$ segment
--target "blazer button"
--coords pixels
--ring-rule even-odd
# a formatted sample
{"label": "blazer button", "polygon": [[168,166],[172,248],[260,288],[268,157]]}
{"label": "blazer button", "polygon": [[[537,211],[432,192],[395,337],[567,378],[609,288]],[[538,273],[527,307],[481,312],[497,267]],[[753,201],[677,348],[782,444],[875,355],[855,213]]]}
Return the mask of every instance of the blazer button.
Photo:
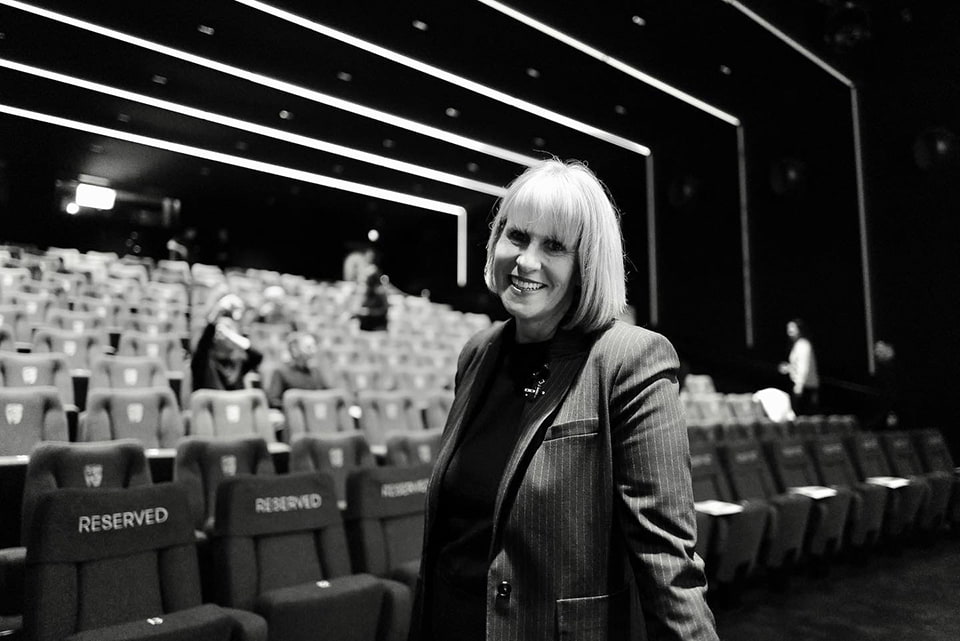
{"label": "blazer button", "polygon": [[497,587],[497,597],[503,599],[509,599],[510,595],[512,591],[512,585],[507,581],[502,581]]}

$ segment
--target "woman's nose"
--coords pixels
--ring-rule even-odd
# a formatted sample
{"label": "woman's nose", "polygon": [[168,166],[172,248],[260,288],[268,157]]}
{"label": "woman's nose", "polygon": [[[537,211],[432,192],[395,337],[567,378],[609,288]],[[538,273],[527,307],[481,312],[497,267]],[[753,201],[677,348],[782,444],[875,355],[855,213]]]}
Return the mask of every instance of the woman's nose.
{"label": "woman's nose", "polygon": [[529,245],[519,253],[516,260],[517,264],[520,268],[525,270],[534,271],[540,268],[540,261],[536,251],[531,245]]}

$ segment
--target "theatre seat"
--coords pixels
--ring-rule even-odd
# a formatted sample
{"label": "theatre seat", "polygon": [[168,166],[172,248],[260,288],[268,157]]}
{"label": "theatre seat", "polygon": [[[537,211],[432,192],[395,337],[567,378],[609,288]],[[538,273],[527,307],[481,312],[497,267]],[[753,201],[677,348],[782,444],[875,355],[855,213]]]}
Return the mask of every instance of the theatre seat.
{"label": "theatre seat", "polygon": [[941,472],[952,477],[951,499],[948,505],[946,516],[948,522],[952,524],[960,524],[960,478],[949,450],[940,431],[934,428],[916,430],[912,434],[917,452],[924,467],[925,472]]}
{"label": "theatre seat", "polygon": [[[918,527],[922,509],[928,498],[930,490],[928,485],[922,478],[907,478],[908,483],[900,487],[889,489],[887,510],[890,514],[885,521],[888,525],[888,532],[892,537],[906,534]],[[860,432],[847,437],[844,441],[861,481],[870,482],[870,479],[895,476],[876,434],[871,432]]]}
{"label": "theatre seat", "polygon": [[97,359],[92,363],[89,386],[90,390],[98,388],[129,388],[168,387],[165,364],[158,358],[138,356],[104,356]]}
{"label": "theatre seat", "polygon": [[57,388],[50,386],[37,386],[33,387],[0,387],[0,456],[28,455],[36,444],[45,441],[69,441],[67,418]]}
{"label": "theatre seat", "polygon": [[215,601],[221,604],[255,611],[267,620],[272,641],[297,641],[321,638],[342,641],[399,641],[406,639],[412,607],[412,593],[406,586],[367,574],[352,574],[340,512],[336,503],[332,479],[316,473],[295,473],[276,477],[237,477],[224,480],[218,490],[215,528],[211,543],[214,561]]}
{"label": "theatre seat", "polygon": [[[698,528],[697,552],[705,559],[708,574],[719,583],[729,583],[752,574],[758,559],[768,518],[769,504],[765,501],[750,500],[744,501],[735,501],[724,472],[717,457],[716,448],[711,442],[691,443],[691,473]],[[715,515],[708,513],[709,507],[704,501],[717,501],[737,505],[742,511],[724,515]]]}
{"label": "theatre seat", "polygon": [[247,389],[231,391],[200,389],[192,393],[190,400],[191,418],[190,435],[208,438],[232,438],[252,436],[260,436],[270,443],[277,441],[269,415],[267,399],[262,389]]}
{"label": "theatre seat", "polygon": [[[879,541],[881,534],[885,532],[884,521],[887,511],[888,495],[892,491],[880,486],[862,482],[858,477],[840,435],[825,435],[808,440],[808,447],[818,473],[819,482],[826,485],[847,487],[854,492],[847,524],[846,535],[849,545],[856,548],[870,547]],[[897,529],[892,523],[889,528]],[[892,515],[887,521],[892,521]]]}
{"label": "theatre seat", "polygon": [[106,329],[107,325],[103,318],[94,313],[61,309],[51,309],[47,317],[46,322],[56,328],[77,333],[92,331],[100,332]]}
{"label": "theatre seat", "polygon": [[123,438],[135,438],[148,448],[173,448],[184,433],[183,421],[176,399],[168,386],[161,387],[120,389],[92,389],[88,395],[86,412],[81,418],[78,434],[78,441],[99,441]]}
{"label": "theatre seat", "polygon": [[911,478],[922,479],[927,483],[930,489],[928,498],[921,510],[919,521],[920,528],[927,531],[937,530],[945,523],[947,511],[950,502],[953,483],[953,474],[938,470],[929,472],[925,470],[909,433],[898,431],[883,434],[881,438],[887,454],[891,469],[895,475]]}
{"label": "theatre seat", "polygon": [[416,584],[422,547],[426,489],[432,465],[422,465],[410,467],[387,467],[367,469],[351,473],[347,479],[347,508],[344,516],[354,570],[399,580],[413,589]]}
{"label": "theatre seat", "polygon": [[266,624],[257,617],[201,603],[200,581],[185,491],[173,483],[132,489],[91,491],[84,489],[60,490],[46,494],[38,504],[28,540],[24,622],[24,633],[32,641],[60,641],[68,636],[72,641],[134,639],[176,639],[186,641],[266,640]]}
{"label": "theatre seat", "polygon": [[21,535],[21,547],[7,548],[0,551],[0,614],[17,614],[22,612],[23,580],[23,564],[27,549],[22,545],[27,542],[37,503],[43,495],[60,488],[124,488],[148,485],[152,482],[142,445],[132,440],[122,440],[108,443],[83,444],[46,442],[38,444],[31,453],[26,472],[20,517]]}
{"label": "theatre seat", "polygon": [[117,352],[119,356],[143,356],[161,359],[168,371],[181,372],[184,368],[183,347],[179,336],[175,334],[150,334],[132,331],[126,331],[121,334]]}
{"label": "theatre seat", "polygon": [[22,343],[29,344],[31,340],[32,327],[25,311],[19,307],[11,304],[0,304],[0,326],[8,330],[14,343]]}
{"label": "theatre seat", "polygon": [[376,467],[376,461],[363,435],[355,431],[347,432],[303,435],[291,444],[290,470],[297,472],[315,471],[329,475],[334,481],[337,500],[341,506],[345,506],[347,499],[346,483],[349,474],[358,470]]}
{"label": "theatre seat", "polygon": [[353,421],[348,412],[348,395],[345,389],[311,390],[290,389],[284,392],[282,402],[290,442],[304,435],[311,434],[332,433],[354,430]]}
{"label": "theatre seat", "polygon": [[188,498],[194,526],[197,531],[210,533],[214,521],[217,489],[223,479],[244,475],[273,475],[276,471],[265,441],[260,437],[216,440],[192,437],[181,440],[177,447],[174,469],[174,480],[188,489]]}
{"label": "theatre seat", "polygon": [[428,429],[443,429],[453,403],[454,396],[454,392],[450,390],[438,390],[437,389],[427,391],[420,397],[424,406],[424,413],[425,427]]}
{"label": "theatre seat", "polygon": [[390,431],[415,431],[423,429],[422,416],[408,393],[400,392],[365,391],[357,395],[362,414],[359,420],[359,426],[374,451],[385,448],[387,435]]}
{"label": "theatre seat", "polygon": [[435,462],[439,448],[442,429],[392,432],[387,435],[386,442],[386,465],[411,466],[427,464],[431,465]]}
{"label": "theatre seat", "polygon": [[796,492],[800,488],[826,488],[820,492],[827,494],[833,490],[834,495],[815,498],[811,510],[808,537],[805,543],[806,552],[814,557],[829,557],[840,550],[844,542],[845,528],[848,521],[853,493],[849,488],[840,485],[827,487],[821,484],[813,461],[803,441],[797,438],[766,441],[763,446],[768,456],[774,476],[781,492]]}
{"label": "theatre seat", "polygon": [[74,390],[67,359],[63,354],[49,353],[32,353],[26,354],[7,352],[0,352],[0,385],[8,387],[29,387],[52,386],[58,390],[61,401],[67,409],[75,409]]}
{"label": "theatre seat", "polygon": [[78,332],[68,329],[40,328],[34,333],[33,342],[33,351],[40,353],[59,353],[65,355],[70,370],[89,370],[92,363],[95,359],[103,356],[106,352],[109,342],[105,333],[99,330],[86,330]]}
{"label": "theatre seat", "polygon": [[771,568],[787,568],[802,556],[813,500],[807,497],[794,494],[784,494],[779,491],[758,442],[749,440],[724,443],[718,450],[736,499],[741,500],[767,500],[770,505],[768,525],[761,554],[762,563]]}

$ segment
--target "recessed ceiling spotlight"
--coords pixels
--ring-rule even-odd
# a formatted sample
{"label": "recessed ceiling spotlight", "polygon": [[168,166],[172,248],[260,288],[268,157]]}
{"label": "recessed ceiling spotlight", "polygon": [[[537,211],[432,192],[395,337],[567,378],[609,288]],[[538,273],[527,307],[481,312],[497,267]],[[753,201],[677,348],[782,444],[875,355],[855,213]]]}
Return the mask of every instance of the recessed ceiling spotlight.
{"label": "recessed ceiling spotlight", "polygon": [[370,229],[367,235],[369,242],[377,242],[380,237],[380,232],[376,229]]}
{"label": "recessed ceiling spotlight", "polygon": [[207,25],[201,24],[196,28],[202,34],[210,36],[214,35],[215,31],[213,27]]}
{"label": "recessed ceiling spotlight", "polygon": [[475,173],[479,170],[479,166],[476,162],[470,162],[466,165],[467,169],[470,173]]}
{"label": "recessed ceiling spotlight", "polygon": [[647,24],[646,23],[645,19],[638,15],[633,15],[631,19],[631,20],[635,25],[640,26],[644,26]]}
{"label": "recessed ceiling spotlight", "polygon": [[526,74],[530,77],[535,79],[540,77],[540,71],[535,68],[530,67],[526,69]]}
{"label": "recessed ceiling spotlight", "polygon": [[453,118],[457,118],[460,114],[459,110],[453,107],[448,107],[445,111],[446,116]]}
{"label": "recessed ceiling spotlight", "polygon": [[614,106],[614,110],[616,114],[620,115],[624,115],[628,112],[625,106],[618,104]]}
{"label": "recessed ceiling spotlight", "polygon": [[75,215],[79,213],[80,209],[79,205],[75,202],[69,202],[65,208],[66,213],[71,215]]}
{"label": "recessed ceiling spotlight", "polygon": [[339,175],[343,174],[344,170],[344,166],[341,164],[335,164],[332,168],[333,173]]}
{"label": "recessed ceiling spotlight", "polygon": [[0,40],[6,39],[5,38],[5,34],[4,32],[0,32]]}
{"label": "recessed ceiling spotlight", "polygon": [[729,66],[725,65],[720,65],[719,69],[722,74],[728,76],[732,75],[732,70]]}
{"label": "recessed ceiling spotlight", "polygon": [[534,146],[542,148],[546,145],[546,141],[544,138],[540,137],[534,137],[532,141]]}
{"label": "recessed ceiling spotlight", "polygon": [[429,27],[426,23],[420,20],[413,20],[412,25],[415,29],[422,31],[427,31]]}
{"label": "recessed ceiling spotlight", "polygon": [[289,111],[284,109],[279,112],[279,117],[284,120],[289,120],[293,119],[293,113]]}
{"label": "recessed ceiling spotlight", "polygon": [[391,139],[387,138],[382,141],[383,148],[384,147],[389,149],[395,147],[395,141]]}
{"label": "recessed ceiling spotlight", "polygon": [[340,80],[346,82],[350,82],[352,79],[352,74],[347,72],[341,71],[338,72],[336,77]]}
{"label": "recessed ceiling spotlight", "polygon": [[166,76],[156,74],[152,76],[152,82],[156,84],[162,85],[166,85],[168,80]]}
{"label": "recessed ceiling spotlight", "polygon": [[248,149],[248,143],[245,143],[247,142],[241,140],[235,143],[235,147],[237,150],[244,151]]}
{"label": "recessed ceiling spotlight", "polygon": [[117,121],[124,123],[129,123],[131,119],[131,118],[128,114],[124,113],[119,113],[117,117]]}

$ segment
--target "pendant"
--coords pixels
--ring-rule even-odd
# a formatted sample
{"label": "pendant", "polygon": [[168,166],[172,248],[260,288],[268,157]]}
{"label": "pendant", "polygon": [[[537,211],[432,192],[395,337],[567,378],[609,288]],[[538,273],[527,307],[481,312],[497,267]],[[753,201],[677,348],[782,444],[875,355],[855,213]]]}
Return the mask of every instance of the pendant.
{"label": "pendant", "polygon": [[545,394],[545,386],[550,374],[548,366],[545,363],[543,366],[532,373],[530,382],[523,388],[523,395],[529,401],[534,401]]}

